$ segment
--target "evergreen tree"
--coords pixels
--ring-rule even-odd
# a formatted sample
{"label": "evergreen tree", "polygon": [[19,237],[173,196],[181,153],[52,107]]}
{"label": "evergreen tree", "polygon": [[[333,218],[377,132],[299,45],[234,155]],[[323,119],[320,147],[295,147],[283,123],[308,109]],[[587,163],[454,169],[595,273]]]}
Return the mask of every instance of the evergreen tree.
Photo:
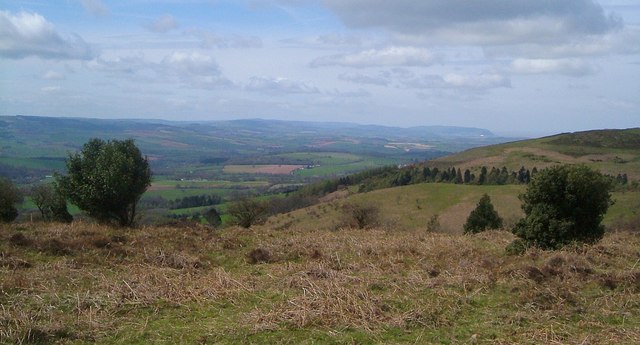
{"label": "evergreen tree", "polygon": [[556,249],[574,241],[591,243],[600,240],[604,234],[604,228],[601,224],[604,215],[611,204],[611,180],[600,173],[585,166],[556,166],[544,170],[538,173],[528,186],[527,190],[521,197],[525,217],[517,223],[512,231],[528,245],[533,245],[547,249]]}
{"label": "evergreen tree", "polygon": [[481,198],[476,207],[470,214],[464,226],[464,233],[477,233],[489,229],[497,229],[502,227],[503,222],[501,218],[495,210],[488,195],[484,194]]}
{"label": "evergreen tree", "polygon": [[470,169],[466,169],[464,173],[463,182],[466,184],[470,183],[472,181]]}

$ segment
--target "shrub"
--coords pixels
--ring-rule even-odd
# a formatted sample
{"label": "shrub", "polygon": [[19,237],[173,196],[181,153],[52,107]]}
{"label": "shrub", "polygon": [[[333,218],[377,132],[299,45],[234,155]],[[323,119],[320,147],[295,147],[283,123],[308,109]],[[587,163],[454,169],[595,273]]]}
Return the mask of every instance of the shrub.
{"label": "shrub", "polygon": [[430,232],[436,232],[441,230],[441,225],[439,220],[439,216],[438,214],[434,214],[429,220],[427,223],[427,231]]}
{"label": "shrub", "polygon": [[249,228],[255,224],[260,224],[264,222],[267,214],[268,204],[263,201],[255,199],[244,198],[235,202],[229,206],[227,211],[233,218],[234,223],[244,228]]}
{"label": "shrub", "polygon": [[206,211],[203,216],[207,221],[210,226],[217,227],[222,223],[222,221],[219,213],[216,209],[212,207],[212,208]]}
{"label": "shrub", "polygon": [[502,219],[495,210],[488,195],[484,194],[481,198],[476,207],[469,215],[465,224],[464,225],[464,233],[477,233],[489,229],[497,229],[502,227],[503,221]]}
{"label": "shrub", "polygon": [[21,193],[15,185],[9,180],[5,178],[0,177],[0,222],[11,222],[16,219],[18,215],[18,211],[14,204],[22,202],[22,197]]}
{"label": "shrub", "polygon": [[380,220],[380,210],[378,206],[372,203],[366,202],[360,202],[358,203],[348,203],[343,205],[342,209],[345,220],[345,225],[351,227],[362,229],[370,228],[378,225]]}
{"label": "shrub", "polygon": [[42,217],[45,221],[71,222],[73,219],[67,208],[67,203],[63,195],[50,184],[41,184],[32,188],[31,193],[31,198],[41,213]]}
{"label": "shrub", "polygon": [[525,217],[518,222],[513,229],[513,233],[522,239],[527,246],[533,245],[545,249],[556,249],[573,242],[593,243],[601,239],[604,233],[604,229],[601,222],[608,208],[612,204],[610,194],[611,185],[610,180],[600,173],[584,166],[568,166],[564,165],[546,169],[536,175],[524,194],[520,196]]}

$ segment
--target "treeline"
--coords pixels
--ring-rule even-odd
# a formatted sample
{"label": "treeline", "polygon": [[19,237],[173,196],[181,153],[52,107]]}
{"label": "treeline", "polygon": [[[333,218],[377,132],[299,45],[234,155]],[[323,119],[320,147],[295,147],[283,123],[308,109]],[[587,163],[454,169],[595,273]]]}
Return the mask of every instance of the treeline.
{"label": "treeline", "polygon": [[441,170],[436,167],[431,168],[429,167],[412,166],[401,169],[391,181],[389,187],[399,186],[420,183],[448,183],[463,184],[488,185],[527,184],[530,182],[533,176],[539,172],[535,166],[532,170],[527,169],[523,166],[517,171],[510,171],[505,167],[500,168],[492,167],[490,171],[486,166],[481,167],[478,175],[467,168],[464,172],[459,168],[453,167]]}
{"label": "treeline", "polygon": [[141,199],[139,203],[140,207],[146,209],[160,208],[171,209],[179,209],[210,206],[221,204],[223,201],[222,197],[215,195],[198,195],[194,196],[189,196],[172,200],[167,200],[161,196],[147,197]]}
{"label": "treeline", "polygon": [[[329,194],[343,188],[358,186],[358,192],[367,192],[379,189],[422,183],[446,183],[480,185],[496,185],[529,184],[538,171],[538,167],[534,167],[530,169],[523,166],[517,171],[509,170],[505,167],[500,168],[483,166],[478,170],[472,171],[468,169],[463,170],[454,167],[443,169],[416,164],[402,167],[391,166],[373,169],[342,177],[323,181],[305,186],[294,193],[298,196],[321,196]],[[618,174],[617,176],[605,175],[610,181],[614,188],[627,186],[629,182],[627,174]]]}

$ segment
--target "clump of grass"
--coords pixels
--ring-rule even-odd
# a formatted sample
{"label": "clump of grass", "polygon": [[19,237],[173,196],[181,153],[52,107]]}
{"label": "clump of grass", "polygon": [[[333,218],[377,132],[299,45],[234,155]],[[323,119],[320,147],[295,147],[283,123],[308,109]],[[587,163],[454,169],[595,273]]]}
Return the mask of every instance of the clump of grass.
{"label": "clump of grass", "polygon": [[260,247],[261,248],[256,248],[252,250],[248,253],[248,259],[251,264],[268,263],[274,262],[275,260],[272,254],[268,249]]}

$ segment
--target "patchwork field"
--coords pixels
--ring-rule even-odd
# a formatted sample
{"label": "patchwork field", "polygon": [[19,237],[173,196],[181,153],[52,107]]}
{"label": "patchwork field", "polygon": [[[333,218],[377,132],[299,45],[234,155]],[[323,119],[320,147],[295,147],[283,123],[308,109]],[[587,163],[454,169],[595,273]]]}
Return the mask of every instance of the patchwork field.
{"label": "patchwork field", "polygon": [[285,175],[290,175],[294,172],[299,169],[303,169],[306,167],[302,165],[227,165],[223,167],[223,172],[230,174],[262,174]]}

